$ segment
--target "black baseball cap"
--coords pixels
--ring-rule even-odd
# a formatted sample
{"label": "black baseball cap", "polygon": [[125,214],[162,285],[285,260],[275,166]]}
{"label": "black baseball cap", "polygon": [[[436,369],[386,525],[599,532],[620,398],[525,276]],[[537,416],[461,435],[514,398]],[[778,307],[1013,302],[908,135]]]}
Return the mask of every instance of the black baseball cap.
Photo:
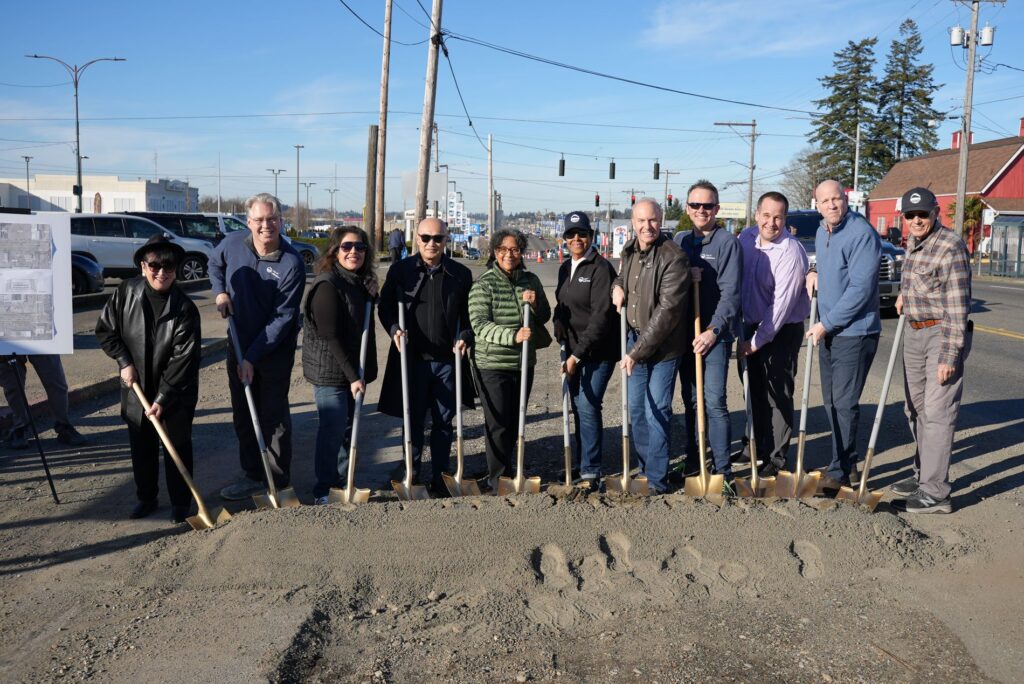
{"label": "black baseball cap", "polygon": [[935,195],[928,189],[921,187],[916,187],[904,193],[901,203],[901,212],[905,213],[913,211],[932,211],[938,204]]}
{"label": "black baseball cap", "polygon": [[585,232],[592,235],[592,230],[589,219],[586,213],[581,211],[570,212],[565,218],[564,223],[563,238],[565,238],[571,233],[581,233]]}

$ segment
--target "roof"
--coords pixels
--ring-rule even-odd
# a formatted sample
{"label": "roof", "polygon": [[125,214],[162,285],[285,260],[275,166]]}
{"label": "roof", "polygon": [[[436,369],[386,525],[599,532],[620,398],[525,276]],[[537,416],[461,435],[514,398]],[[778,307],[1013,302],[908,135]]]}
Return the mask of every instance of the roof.
{"label": "roof", "polygon": [[982,201],[997,213],[1024,213],[1024,198],[984,198]]}
{"label": "roof", "polygon": [[[956,192],[959,149],[946,149],[903,160],[895,164],[871,192],[870,199],[875,200],[899,198],[910,188],[921,186],[930,189],[935,195],[952,195]],[[970,145],[966,194],[980,194],[992,180],[1024,146],[1024,137],[1017,136]]]}

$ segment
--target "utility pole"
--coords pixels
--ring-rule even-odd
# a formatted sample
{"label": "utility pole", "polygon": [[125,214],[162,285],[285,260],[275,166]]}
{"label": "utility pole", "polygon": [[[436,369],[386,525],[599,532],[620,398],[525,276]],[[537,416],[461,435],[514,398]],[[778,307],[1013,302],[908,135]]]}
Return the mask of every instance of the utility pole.
{"label": "utility pole", "polygon": [[495,212],[494,211],[494,194],[493,171],[493,135],[488,133],[488,226],[489,236],[493,236]]}
{"label": "utility pole", "polygon": [[285,169],[275,169],[269,168],[271,169],[265,169],[270,172],[274,175],[275,189],[274,196],[278,198],[278,178],[279,174],[285,171]]}
{"label": "utility pole", "polygon": [[218,153],[218,163],[217,167],[218,171],[218,186],[217,209],[217,213],[220,214],[221,212],[221,198],[222,194],[221,189],[221,155],[222,154]]}
{"label": "utility pole", "polygon": [[[442,39],[440,31],[443,0],[433,0],[430,31],[431,35],[429,43],[423,109],[420,130],[419,157],[416,196],[415,219],[417,223],[426,217],[429,169],[431,150],[431,135],[433,129],[439,47]],[[413,242],[415,252],[415,241]]]}
{"label": "utility pole", "polygon": [[26,207],[31,210],[30,176],[29,165],[30,160],[34,157],[22,155],[25,161],[26,171],[26,185],[25,189],[26,197]]}
{"label": "utility pole", "polygon": [[299,214],[300,196],[299,192],[300,178],[300,150],[304,148],[304,145],[294,145],[296,152],[296,198],[294,216],[293,227],[298,231],[299,225]]}
{"label": "utility pole", "polygon": [[755,165],[756,121],[757,120],[753,120],[749,123],[743,122],[715,122],[714,125],[719,126],[735,127],[741,126],[750,128],[750,160],[748,166],[748,193],[746,214],[745,218],[749,225],[753,220],[753,185]]}
{"label": "utility pole", "polygon": [[312,186],[318,184],[315,182],[303,182],[302,184],[306,191],[306,202],[308,217],[305,228],[309,228],[309,220],[312,216],[312,210],[309,198],[309,188]]}
{"label": "utility pole", "polygon": [[384,247],[385,191],[386,133],[388,106],[390,49],[391,45],[391,32],[392,0],[386,0],[385,7],[382,66],[380,97],[379,128],[377,150],[374,221],[372,228],[368,225],[364,226],[368,234],[373,231],[373,238],[380,250]]}
{"label": "utility pole", "polygon": [[339,188],[329,188],[325,190],[330,194],[331,198],[331,204],[332,224],[336,222],[335,198],[334,196],[338,189]]}
{"label": "utility pole", "polygon": [[[435,178],[440,171],[439,156],[439,135],[437,123],[433,123],[433,130],[434,139],[433,152]],[[434,201],[434,218],[440,218],[439,206],[439,202],[436,198]]]}
{"label": "utility pole", "polygon": [[365,196],[363,212],[363,228],[369,232],[369,226],[376,226],[375,217],[375,186],[377,151],[377,146],[379,138],[379,129],[377,125],[370,125],[368,133],[368,143],[365,190]]}
{"label": "utility pole", "polygon": [[673,172],[666,169],[660,172],[665,175],[665,213],[667,214],[669,207],[668,193],[669,187],[669,175],[680,175],[682,172]]}

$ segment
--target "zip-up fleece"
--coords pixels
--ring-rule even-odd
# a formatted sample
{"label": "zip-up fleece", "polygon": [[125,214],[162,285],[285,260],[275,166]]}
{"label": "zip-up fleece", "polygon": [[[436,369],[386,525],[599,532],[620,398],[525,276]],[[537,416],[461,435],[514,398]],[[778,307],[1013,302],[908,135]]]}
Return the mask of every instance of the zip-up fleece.
{"label": "zip-up fleece", "polygon": [[818,307],[819,319],[829,335],[850,336],[862,336],[881,332],[879,284],[881,249],[879,235],[860,214],[849,210],[841,222],[830,233],[822,222],[816,234],[816,267],[818,274]]}

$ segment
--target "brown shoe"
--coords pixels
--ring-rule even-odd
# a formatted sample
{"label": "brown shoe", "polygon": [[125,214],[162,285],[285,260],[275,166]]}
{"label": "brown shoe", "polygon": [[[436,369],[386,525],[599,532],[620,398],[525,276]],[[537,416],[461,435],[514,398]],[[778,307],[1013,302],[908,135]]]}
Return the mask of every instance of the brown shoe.
{"label": "brown shoe", "polygon": [[819,491],[826,492],[838,492],[841,487],[849,487],[850,483],[849,479],[844,477],[842,480],[838,480],[826,474],[822,473],[819,483]]}

